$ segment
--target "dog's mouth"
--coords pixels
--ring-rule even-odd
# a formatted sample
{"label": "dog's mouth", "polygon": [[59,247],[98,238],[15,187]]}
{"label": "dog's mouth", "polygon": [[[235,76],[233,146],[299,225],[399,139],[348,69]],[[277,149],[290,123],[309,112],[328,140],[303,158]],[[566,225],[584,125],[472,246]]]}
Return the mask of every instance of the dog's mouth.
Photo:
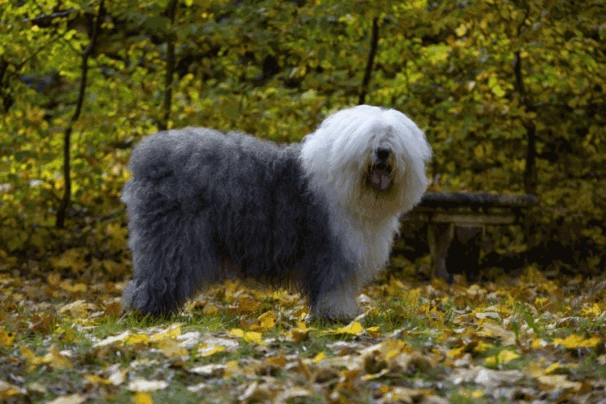
{"label": "dog's mouth", "polygon": [[383,163],[377,163],[379,164],[372,165],[369,170],[367,180],[370,186],[374,189],[378,191],[385,191],[389,189],[392,185],[393,181],[391,176],[392,170],[391,166]]}

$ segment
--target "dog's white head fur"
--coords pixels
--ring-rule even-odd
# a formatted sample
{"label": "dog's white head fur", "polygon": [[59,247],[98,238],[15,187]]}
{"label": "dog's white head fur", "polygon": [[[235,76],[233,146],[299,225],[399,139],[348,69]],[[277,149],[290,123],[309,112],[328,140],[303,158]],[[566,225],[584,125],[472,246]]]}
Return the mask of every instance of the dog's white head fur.
{"label": "dog's white head fur", "polygon": [[425,173],[425,163],[430,159],[432,152],[422,132],[412,120],[397,110],[364,105],[339,111],[326,119],[315,132],[304,139],[301,155],[303,167],[310,179],[312,188],[321,195],[326,197],[331,205],[336,204],[349,215],[366,217],[381,220],[410,210],[421,198],[427,187],[427,181]]}

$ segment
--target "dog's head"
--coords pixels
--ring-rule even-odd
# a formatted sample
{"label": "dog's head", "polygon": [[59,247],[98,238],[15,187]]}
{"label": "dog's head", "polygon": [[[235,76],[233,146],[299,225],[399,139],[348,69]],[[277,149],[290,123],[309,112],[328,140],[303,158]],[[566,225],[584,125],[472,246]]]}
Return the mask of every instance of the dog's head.
{"label": "dog's head", "polygon": [[421,130],[408,117],[396,110],[363,105],[337,112],[326,119],[313,134],[306,137],[303,143],[301,155],[303,165],[316,191],[322,193],[330,200],[335,200],[350,211],[375,216],[381,213],[388,215],[408,211],[419,201],[427,186],[427,180],[425,174],[425,165],[431,156],[431,150]]}

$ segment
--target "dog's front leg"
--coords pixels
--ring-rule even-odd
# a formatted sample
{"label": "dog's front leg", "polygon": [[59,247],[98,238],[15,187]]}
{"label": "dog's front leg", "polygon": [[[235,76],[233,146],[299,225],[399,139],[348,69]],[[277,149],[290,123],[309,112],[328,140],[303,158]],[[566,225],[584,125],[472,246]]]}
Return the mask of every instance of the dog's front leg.
{"label": "dog's front leg", "polygon": [[324,282],[320,287],[316,298],[311,301],[311,310],[313,315],[322,318],[330,320],[348,320],[357,316],[360,310],[356,300],[360,290],[358,283],[354,275],[350,273],[350,276],[343,277],[336,282]]}

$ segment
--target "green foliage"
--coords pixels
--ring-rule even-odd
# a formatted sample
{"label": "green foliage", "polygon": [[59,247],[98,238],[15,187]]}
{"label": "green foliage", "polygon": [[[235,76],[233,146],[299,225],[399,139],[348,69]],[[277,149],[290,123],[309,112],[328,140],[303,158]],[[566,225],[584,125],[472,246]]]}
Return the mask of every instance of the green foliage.
{"label": "green foliage", "polygon": [[379,43],[366,103],[401,109],[424,128],[436,153],[431,168],[434,189],[509,192],[523,192],[525,183],[529,130],[536,128],[536,191],[542,204],[535,213],[535,244],[565,252],[558,259],[592,270],[603,267],[606,239],[603,213],[606,209],[605,148],[606,29],[600,17],[604,13],[600,0],[585,1],[581,8],[567,0],[515,1],[480,0],[467,2],[387,1],[375,2],[319,0],[275,1],[180,0],[173,26],[165,12],[168,1],[107,0],[98,44],[89,61],[88,83],[82,113],[72,132],[72,197],[67,231],[52,228],[63,188],[63,134],[76,105],[82,54],[89,43],[99,1],[44,0],[33,2],[1,2],[0,16],[0,234],[0,256],[8,268],[31,272],[51,269],[72,272],[75,265],[57,265],[67,250],[84,263],[84,273],[120,275],[125,268],[124,213],[118,198],[127,174],[126,163],[134,142],[158,129],[162,116],[168,41],[175,45],[175,67],[169,127],[207,126],[225,130],[236,129],[281,142],[298,141],[332,111],[356,103],[368,55],[372,19],[379,18]]}

